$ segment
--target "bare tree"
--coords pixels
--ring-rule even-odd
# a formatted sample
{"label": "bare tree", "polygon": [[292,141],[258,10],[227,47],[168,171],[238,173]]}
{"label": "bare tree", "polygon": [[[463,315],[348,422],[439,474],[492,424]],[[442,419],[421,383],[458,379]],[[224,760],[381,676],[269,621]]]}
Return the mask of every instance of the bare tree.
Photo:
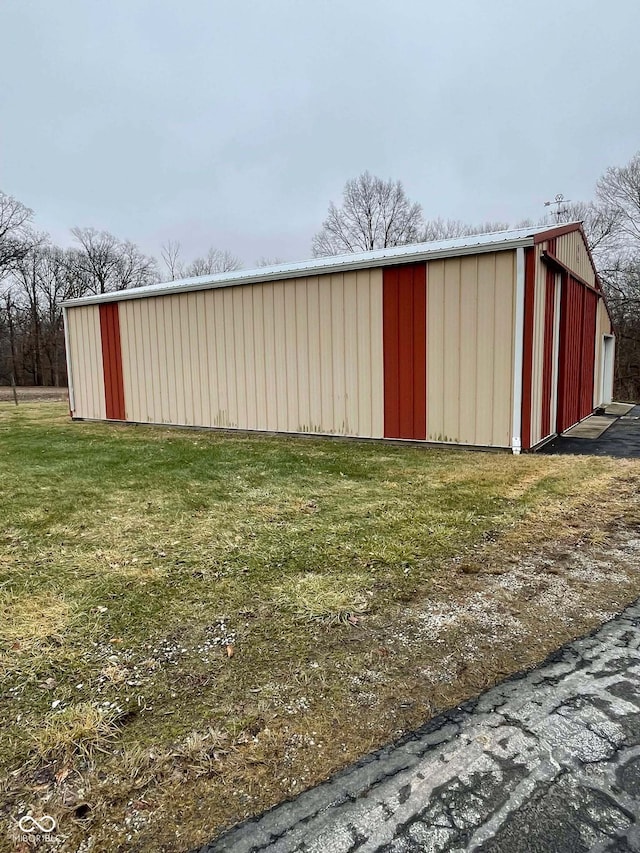
{"label": "bare tree", "polygon": [[[59,385],[64,378],[64,340],[61,301],[75,294],[70,285],[64,251],[50,243],[46,234],[35,235],[27,255],[15,262],[8,277],[4,303],[6,310],[6,326],[11,339],[12,372],[19,381],[25,380],[36,385]],[[16,342],[19,338],[20,368],[16,364],[17,353]]]}
{"label": "bare tree", "polygon": [[6,273],[14,263],[20,260],[28,253],[31,242],[30,222],[33,216],[33,211],[11,196],[0,191],[0,276]]}
{"label": "bare tree", "polygon": [[40,314],[38,308],[38,269],[41,249],[47,239],[43,234],[22,258],[14,263],[11,276],[14,284],[12,289],[16,306],[22,309],[22,313],[28,334],[24,336],[24,341],[28,346],[27,352],[23,354],[24,366],[30,371],[33,385],[39,385],[43,383],[42,370],[42,355]]}
{"label": "bare tree", "polygon": [[256,267],[260,268],[264,267],[273,266],[279,265],[284,263],[283,259],[277,256],[270,257],[266,256],[261,256],[256,262]]}
{"label": "bare tree", "polygon": [[75,274],[85,279],[91,291],[98,294],[120,289],[118,278],[118,241],[116,237],[105,231],[98,231],[92,228],[82,228],[76,227],[71,229],[72,234],[81,247],[70,257],[75,267]]}
{"label": "bare tree", "polygon": [[129,241],[124,241],[119,244],[119,268],[120,286],[116,289],[128,289],[148,285],[158,281],[158,272],[155,258],[143,254],[135,244]]}
{"label": "bare tree", "polygon": [[[615,253],[620,248],[620,232],[619,228],[620,214],[615,208],[604,203],[598,204],[590,202],[565,202],[557,214],[557,223],[581,222],[583,226],[589,247],[596,257],[600,265],[606,266],[611,253]],[[545,224],[544,220],[541,224]]]}
{"label": "bare tree", "polygon": [[312,248],[314,256],[324,256],[398,246],[418,241],[423,222],[421,206],[409,200],[400,181],[384,180],[366,171],[356,178],[348,180],[343,191],[342,203],[339,208],[331,201],[328,213],[320,231],[313,237]]}
{"label": "bare tree", "polygon": [[40,321],[42,356],[44,379],[54,386],[59,386],[66,383],[66,360],[65,355],[63,317],[61,305],[63,301],[76,295],[73,282],[69,275],[65,251],[56,246],[47,245],[41,248],[37,274],[38,306]]}
{"label": "bare tree", "polygon": [[620,234],[627,238],[635,249],[640,245],[640,152],[637,152],[627,165],[620,167],[610,167],[599,180],[596,187],[596,194],[601,206],[617,214],[616,227]]}
{"label": "bare tree", "polygon": [[169,280],[172,281],[183,277],[183,265],[180,259],[181,249],[181,245],[179,241],[169,240],[161,245],[161,256],[167,269]]}
{"label": "bare tree", "polygon": [[71,274],[91,292],[98,294],[146,285],[157,281],[157,271],[155,259],[144,255],[135,244],[127,241],[123,242],[108,232],[89,228],[76,228],[71,228],[71,233],[79,244],[79,248],[68,257],[74,268]]}
{"label": "bare tree", "polygon": [[616,359],[616,394],[620,399],[640,399],[640,151],[627,164],[608,168],[596,185],[596,199],[589,202],[565,203],[561,221],[582,220],[587,241],[596,261],[617,334]]}
{"label": "bare tree", "polygon": [[20,310],[16,303],[12,287],[5,286],[0,293],[0,379],[3,383],[20,383],[21,377],[21,366],[19,316]]}
{"label": "bare tree", "polygon": [[218,249],[211,247],[206,256],[197,258],[183,270],[184,277],[194,277],[232,271],[237,270],[242,268],[242,262],[236,257],[226,250]]}
{"label": "bare tree", "polygon": [[640,255],[630,257],[623,255],[615,265],[610,266],[603,275],[603,284],[607,297],[608,305],[613,317],[617,341],[616,350],[615,392],[619,400],[640,400]]}
{"label": "bare tree", "polygon": [[421,234],[421,242],[428,242],[448,239],[504,230],[509,229],[509,224],[504,222],[496,221],[488,221],[475,225],[471,225],[460,220],[444,219],[439,217],[427,221]]}

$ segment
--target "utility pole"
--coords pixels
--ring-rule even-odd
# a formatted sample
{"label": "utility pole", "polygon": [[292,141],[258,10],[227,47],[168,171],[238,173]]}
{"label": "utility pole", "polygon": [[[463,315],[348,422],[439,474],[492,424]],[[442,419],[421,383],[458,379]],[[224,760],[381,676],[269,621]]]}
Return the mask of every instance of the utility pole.
{"label": "utility pole", "polygon": [[567,203],[571,200],[566,200],[563,195],[564,194],[558,193],[553,201],[548,201],[544,202],[545,207],[550,207],[555,206],[555,210],[550,211],[549,215],[555,218],[556,224],[560,224],[563,215],[567,212],[567,208],[563,208],[562,205]]}

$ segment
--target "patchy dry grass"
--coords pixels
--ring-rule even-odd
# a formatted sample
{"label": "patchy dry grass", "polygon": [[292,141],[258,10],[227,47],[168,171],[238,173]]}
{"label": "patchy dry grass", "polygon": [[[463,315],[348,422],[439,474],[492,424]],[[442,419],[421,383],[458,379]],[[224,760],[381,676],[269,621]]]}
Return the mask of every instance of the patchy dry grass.
{"label": "patchy dry grass", "polygon": [[512,672],[540,660],[556,646],[602,621],[640,593],[640,465],[605,459],[481,454],[355,443],[190,432],[69,423],[63,404],[0,405],[0,662],[1,672],[0,813],[13,818],[30,808],[56,815],[65,839],[56,849],[75,852],[90,839],[94,850],[186,851],[228,824],[312,785],[353,759]]}
{"label": "patchy dry grass", "polygon": [[60,595],[44,595],[40,594],[14,595],[9,589],[0,600],[0,647],[19,653],[28,650],[32,651],[34,646],[44,643],[59,635],[66,627],[69,616],[69,607]]}
{"label": "patchy dry grass", "polygon": [[33,732],[33,751],[38,758],[45,760],[68,759],[79,753],[85,759],[97,751],[104,751],[117,734],[117,722],[123,711],[110,705],[98,706],[86,701],[62,707],[60,711],[53,710],[45,714],[38,727]]}
{"label": "patchy dry grass", "polygon": [[369,607],[369,600],[373,593],[366,589],[370,579],[365,573],[351,574],[346,572],[335,575],[327,575],[309,572],[288,580],[286,584],[278,584],[274,590],[274,601],[285,611],[289,610],[302,619],[320,619],[327,622],[350,622],[356,625],[358,616],[365,613]]}

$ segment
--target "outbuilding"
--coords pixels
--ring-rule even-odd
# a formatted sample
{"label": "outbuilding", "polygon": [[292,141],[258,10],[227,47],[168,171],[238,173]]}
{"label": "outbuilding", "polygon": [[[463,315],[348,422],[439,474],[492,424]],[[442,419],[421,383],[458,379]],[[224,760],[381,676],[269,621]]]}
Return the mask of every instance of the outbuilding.
{"label": "outbuilding", "polygon": [[534,449],[612,400],[614,341],[611,320],[582,228],[578,222],[555,227],[533,227],[187,279],[71,300],[64,307],[71,415],[74,419],[388,439],[506,449],[516,452]]}

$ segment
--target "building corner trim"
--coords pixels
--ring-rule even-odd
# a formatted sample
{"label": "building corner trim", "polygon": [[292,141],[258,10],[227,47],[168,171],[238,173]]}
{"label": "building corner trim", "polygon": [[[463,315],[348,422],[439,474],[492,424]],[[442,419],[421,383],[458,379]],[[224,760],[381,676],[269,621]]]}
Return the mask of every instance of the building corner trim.
{"label": "building corner trim", "polygon": [[512,432],[511,448],[514,455],[519,455],[522,447],[522,395],[523,373],[524,329],[525,313],[524,309],[525,297],[525,249],[519,246],[516,250],[516,284],[515,307],[514,346]]}
{"label": "building corner trim", "polygon": [[71,364],[71,357],[69,331],[67,308],[63,306],[62,309],[65,349],[66,364],[67,372],[67,381],[69,404],[70,416],[74,418],[75,408],[75,403]]}

